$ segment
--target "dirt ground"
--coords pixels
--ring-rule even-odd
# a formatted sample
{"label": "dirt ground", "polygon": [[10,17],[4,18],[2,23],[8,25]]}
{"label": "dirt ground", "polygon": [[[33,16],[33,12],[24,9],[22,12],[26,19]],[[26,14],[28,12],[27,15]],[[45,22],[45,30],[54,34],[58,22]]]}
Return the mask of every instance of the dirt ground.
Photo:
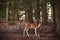
{"label": "dirt ground", "polygon": [[[58,35],[53,31],[54,29],[54,27],[52,26],[44,26],[43,25],[42,30],[40,30],[39,34],[40,32],[40,36],[36,37],[33,32],[28,33],[31,35],[29,37],[25,35],[25,36],[22,34],[23,33],[18,31],[13,33],[11,32],[1,32],[1,28],[0,31],[0,40],[60,40]],[[16,31],[16,30],[15,29],[15,31]],[[31,31],[31,30],[30,29],[30,31]],[[32,31],[33,31],[33,30],[32,29]]]}

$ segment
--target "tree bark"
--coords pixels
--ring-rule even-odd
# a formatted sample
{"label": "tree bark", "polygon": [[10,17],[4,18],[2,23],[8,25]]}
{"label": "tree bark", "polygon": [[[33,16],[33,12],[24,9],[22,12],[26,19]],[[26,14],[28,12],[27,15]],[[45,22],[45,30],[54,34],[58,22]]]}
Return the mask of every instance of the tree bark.
{"label": "tree bark", "polygon": [[6,4],[6,22],[8,22],[8,9],[9,1],[7,1]]}
{"label": "tree bark", "polygon": [[33,12],[32,4],[32,0],[29,0],[29,5],[28,3],[25,7],[26,16],[26,20],[33,23],[33,14],[32,10]]}
{"label": "tree bark", "polygon": [[42,8],[42,16],[43,22],[42,23],[43,25],[47,25],[47,21],[48,17],[47,8],[46,0],[43,0],[42,5],[43,3]]}
{"label": "tree bark", "polygon": [[60,0],[56,0],[56,10],[55,8],[56,12],[56,16],[57,26],[56,32],[60,35]]}
{"label": "tree bark", "polygon": [[16,1],[17,0],[12,0],[12,20],[14,24],[17,20],[17,15],[16,4],[15,5]]}
{"label": "tree bark", "polygon": [[35,13],[35,19],[40,19],[40,0],[36,0],[36,4]]}
{"label": "tree bark", "polygon": [[56,23],[56,14],[55,10],[56,12],[55,7],[56,1],[55,0],[51,0],[52,11],[53,17],[53,21],[54,31],[56,31],[57,24]]}

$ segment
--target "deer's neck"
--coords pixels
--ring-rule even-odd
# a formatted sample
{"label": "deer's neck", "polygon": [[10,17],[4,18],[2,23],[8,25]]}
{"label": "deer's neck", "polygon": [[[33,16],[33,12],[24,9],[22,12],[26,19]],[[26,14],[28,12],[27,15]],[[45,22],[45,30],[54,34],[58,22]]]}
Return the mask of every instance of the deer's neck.
{"label": "deer's neck", "polygon": [[38,26],[38,28],[42,25],[39,23]]}

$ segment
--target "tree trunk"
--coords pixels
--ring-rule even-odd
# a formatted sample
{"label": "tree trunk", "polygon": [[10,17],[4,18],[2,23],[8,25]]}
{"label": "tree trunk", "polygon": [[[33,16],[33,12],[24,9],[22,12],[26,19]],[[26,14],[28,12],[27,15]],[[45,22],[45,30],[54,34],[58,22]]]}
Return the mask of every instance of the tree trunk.
{"label": "tree trunk", "polygon": [[15,5],[16,1],[17,0],[12,0],[12,19],[13,23],[17,21],[17,15],[16,4]]}
{"label": "tree trunk", "polygon": [[28,21],[28,10],[25,6],[25,20]]}
{"label": "tree trunk", "polygon": [[55,0],[51,0],[52,11],[53,17],[53,21],[54,31],[56,31],[56,26],[57,28],[56,22],[56,18],[55,7],[55,3],[56,5]]}
{"label": "tree trunk", "polygon": [[29,21],[33,23],[33,12],[31,11],[33,11],[32,8],[33,7],[29,7],[28,19]]}
{"label": "tree trunk", "polygon": [[57,27],[56,31],[60,36],[60,0],[56,0],[56,15]]}
{"label": "tree trunk", "polygon": [[19,8],[18,7],[17,14],[17,20],[19,20],[20,12]]}
{"label": "tree trunk", "polygon": [[36,0],[36,4],[35,13],[35,19],[40,19],[40,0]]}
{"label": "tree trunk", "polygon": [[7,1],[6,4],[6,25],[8,25],[8,9],[9,1]]}
{"label": "tree trunk", "polygon": [[42,7],[42,13],[43,25],[47,25],[48,14],[47,13],[47,7],[46,0],[43,0],[42,3],[43,4]]}
{"label": "tree trunk", "polygon": [[32,9],[33,11],[32,4],[32,0],[29,0],[29,4],[25,6],[26,10],[25,8],[26,16],[26,20],[30,22],[33,22],[33,14]]}

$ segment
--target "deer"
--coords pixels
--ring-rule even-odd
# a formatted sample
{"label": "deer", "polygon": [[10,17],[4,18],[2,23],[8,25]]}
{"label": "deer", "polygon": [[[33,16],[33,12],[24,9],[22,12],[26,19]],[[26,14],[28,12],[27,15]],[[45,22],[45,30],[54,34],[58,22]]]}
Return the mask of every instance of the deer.
{"label": "deer", "polygon": [[25,22],[25,27],[23,33],[24,36],[26,31],[27,36],[29,36],[29,33],[28,32],[30,28],[34,29],[35,35],[36,36],[38,36],[37,29],[40,28],[41,28],[41,23],[39,21],[39,24],[29,22]]}

